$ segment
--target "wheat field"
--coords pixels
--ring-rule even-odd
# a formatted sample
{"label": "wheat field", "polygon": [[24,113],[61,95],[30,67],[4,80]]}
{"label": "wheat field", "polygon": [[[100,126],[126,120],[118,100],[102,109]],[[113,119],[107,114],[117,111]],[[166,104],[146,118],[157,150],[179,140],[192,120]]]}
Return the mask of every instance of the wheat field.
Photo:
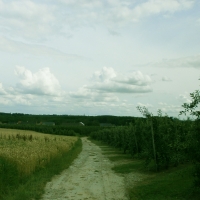
{"label": "wheat field", "polygon": [[4,129],[0,128],[0,157],[4,158],[9,162],[15,164],[17,167],[19,174],[24,175],[28,175],[34,172],[38,168],[44,167],[49,162],[54,158],[57,157],[70,150],[78,138],[73,136],[62,136],[46,134],[39,133],[32,131],[21,130],[9,129]]}

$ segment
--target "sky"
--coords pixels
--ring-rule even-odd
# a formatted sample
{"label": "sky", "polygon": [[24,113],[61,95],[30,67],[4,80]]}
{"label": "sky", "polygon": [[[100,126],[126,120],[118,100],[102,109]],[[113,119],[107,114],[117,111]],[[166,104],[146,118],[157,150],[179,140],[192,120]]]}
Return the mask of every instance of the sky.
{"label": "sky", "polygon": [[181,104],[191,102],[190,93],[200,88],[200,0],[69,0],[0,0],[0,112],[12,113],[74,115],[87,115],[91,116],[102,115],[131,116],[141,116],[136,106],[145,106],[155,116],[159,108],[165,114],[176,117],[182,109]]}

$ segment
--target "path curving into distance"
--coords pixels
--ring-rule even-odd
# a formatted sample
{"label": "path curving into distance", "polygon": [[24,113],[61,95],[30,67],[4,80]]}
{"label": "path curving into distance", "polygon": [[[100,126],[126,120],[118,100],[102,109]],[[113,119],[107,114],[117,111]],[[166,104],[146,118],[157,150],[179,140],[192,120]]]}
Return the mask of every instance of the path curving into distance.
{"label": "path curving into distance", "polygon": [[41,200],[128,200],[126,193],[124,181],[124,177],[120,176],[116,174],[111,170],[112,164],[102,153],[101,149],[96,145],[91,142],[86,138],[82,138],[83,148],[82,152],[80,153],[78,157],[68,169],[64,170],[61,174],[54,177],[51,182],[47,183],[44,194]]}

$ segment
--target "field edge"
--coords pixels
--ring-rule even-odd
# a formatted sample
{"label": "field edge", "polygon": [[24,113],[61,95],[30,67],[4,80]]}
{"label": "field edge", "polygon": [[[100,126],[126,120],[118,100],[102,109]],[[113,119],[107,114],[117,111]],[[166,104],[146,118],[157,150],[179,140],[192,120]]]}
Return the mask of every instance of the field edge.
{"label": "field edge", "polygon": [[41,198],[44,193],[45,187],[47,182],[51,181],[52,177],[60,173],[64,170],[68,168],[77,157],[82,150],[82,142],[80,138],[78,138],[74,145],[68,152],[63,154],[62,157],[58,157],[54,159],[49,163],[44,168],[39,170],[32,174],[24,184],[20,184],[19,187],[14,190],[9,191],[9,195],[8,193],[7,195],[2,197],[2,200],[20,200],[24,199],[29,200],[37,200],[41,199]]}

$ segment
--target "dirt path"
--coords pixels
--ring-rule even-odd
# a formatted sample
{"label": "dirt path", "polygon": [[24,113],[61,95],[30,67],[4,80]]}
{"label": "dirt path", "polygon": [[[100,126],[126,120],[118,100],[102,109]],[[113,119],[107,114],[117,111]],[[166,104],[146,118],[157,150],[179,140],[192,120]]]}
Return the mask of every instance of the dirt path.
{"label": "dirt path", "polygon": [[73,163],[70,168],[64,171],[59,175],[54,177],[51,182],[47,184],[45,189],[45,193],[42,198],[42,200],[128,200],[125,188],[124,177],[118,175],[114,173],[110,168],[114,165],[104,156],[103,156],[100,148],[85,138],[82,138],[83,145],[83,149],[78,157]]}

